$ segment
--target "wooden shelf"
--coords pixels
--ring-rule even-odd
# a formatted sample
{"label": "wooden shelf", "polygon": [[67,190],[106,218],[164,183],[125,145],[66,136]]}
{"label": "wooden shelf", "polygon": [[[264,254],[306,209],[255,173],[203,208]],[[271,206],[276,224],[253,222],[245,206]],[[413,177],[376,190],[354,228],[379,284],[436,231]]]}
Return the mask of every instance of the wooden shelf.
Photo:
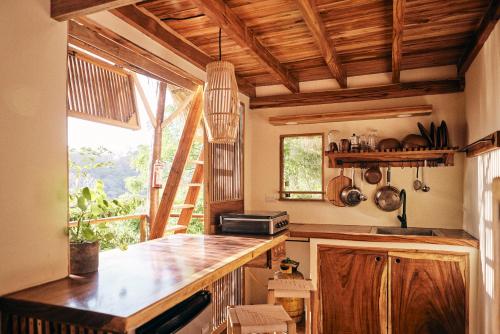
{"label": "wooden shelf", "polygon": [[497,131],[487,136],[468,145],[461,149],[460,148],[460,152],[465,152],[468,158],[478,156],[490,152],[494,150],[500,149],[500,131]]}
{"label": "wooden shelf", "polygon": [[387,151],[363,152],[350,152],[346,153],[340,152],[324,152],[329,159],[329,168],[348,168],[352,167],[359,168],[366,168],[374,166],[385,167],[389,166],[394,167],[412,167],[423,166],[426,161],[428,166],[454,166],[454,155],[458,148],[444,148],[442,149],[389,150]]}

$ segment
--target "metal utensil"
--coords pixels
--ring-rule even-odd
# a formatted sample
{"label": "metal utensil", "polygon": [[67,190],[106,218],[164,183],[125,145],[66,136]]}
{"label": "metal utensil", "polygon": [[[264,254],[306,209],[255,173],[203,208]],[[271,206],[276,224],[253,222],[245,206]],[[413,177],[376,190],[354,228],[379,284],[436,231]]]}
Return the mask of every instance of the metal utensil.
{"label": "metal utensil", "polygon": [[[423,168],[422,171],[422,189],[420,189],[424,192],[428,192],[430,191],[430,187],[425,183],[424,178],[424,170]],[[427,166],[427,162],[425,159],[424,164],[424,169]]]}
{"label": "metal utensil", "polygon": [[394,211],[400,208],[401,204],[400,193],[399,189],[390,185],[391,177],[391,170],[389,165],[387,172],[387,181],[386,185],[378,189],[375,195],[374,201],[378,208],[384,211],[389,212]]}
{"label": "metal utensil", "polygon": [[419,166],[417,166],[416,180],[414,180],[413,185],[413,187],[415,191],[421,190],[423,185],[422,181],[420,181],[419,176]]}
{"label": "metal utensil", "polygon": [[340,196],[343,203],[347,206],[351,207],[359,205],[361,201],[366,200],[366,197],[361,191],[355,184],[355,170],[353,167],[352,172],[352,186],[348,186],[343,189]]}

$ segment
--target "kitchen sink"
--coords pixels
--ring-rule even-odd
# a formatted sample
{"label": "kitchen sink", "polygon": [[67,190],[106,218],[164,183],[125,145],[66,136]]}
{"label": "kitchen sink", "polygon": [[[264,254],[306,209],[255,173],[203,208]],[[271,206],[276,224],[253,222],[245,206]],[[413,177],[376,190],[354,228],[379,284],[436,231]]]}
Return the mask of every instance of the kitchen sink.
{"label": "kitchen sink", "polygon": [[375,233],[377,234],[388,235],[404,235],[425,236],[436,236],[436,234],[432,229],[422,228],[409,228],[387,227],[380,227],[378,228],[377,228]]}

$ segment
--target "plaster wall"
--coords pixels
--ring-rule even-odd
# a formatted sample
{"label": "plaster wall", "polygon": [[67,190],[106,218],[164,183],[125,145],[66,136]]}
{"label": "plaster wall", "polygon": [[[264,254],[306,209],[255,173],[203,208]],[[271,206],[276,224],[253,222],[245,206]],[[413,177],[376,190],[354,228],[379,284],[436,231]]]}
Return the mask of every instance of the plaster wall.
{"label": "plaster wall", "polygon": [[66,24],[50,19],[50,0],[5,0],[0,2],[0,52],[2,59],[0,63],[0,201],[1,212],[0,225],[0,295],[34,285],[65,277],[68,272],[68,241],[64,231],[67,220],[67,209],[66,80]]}

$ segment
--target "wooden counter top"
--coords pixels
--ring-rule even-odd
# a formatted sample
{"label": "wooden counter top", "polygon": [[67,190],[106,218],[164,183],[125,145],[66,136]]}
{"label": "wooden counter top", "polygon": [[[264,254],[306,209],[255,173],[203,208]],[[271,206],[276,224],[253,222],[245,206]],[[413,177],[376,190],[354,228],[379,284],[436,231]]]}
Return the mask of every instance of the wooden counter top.
{"label": "wooden counter top", "polygon": [[316,238],[349,240],[359,241],[388,242],[421,243],[467,246],[479,248],[479,241],[475,238],[463,230],[459,229],[449,229],[431,228],[436,235],[432,236],[398,235],[390,235],[376,234],[377,226],[349,225],[317,224],[304,224],[292,223],[290,226],[290,237]]}
{"label": "wooden counter top", "polygon": [[75,324],[112,331],[123,332],[136,328],[230,272],[241,266],[287,239],[288,234],[260,238],[254,237],[176,234],[168,237],[131,246],[127,251],[114,250],[101,253],[99,272],[86,277],[73,276],[0,297],[0,309],[8,312]]}

